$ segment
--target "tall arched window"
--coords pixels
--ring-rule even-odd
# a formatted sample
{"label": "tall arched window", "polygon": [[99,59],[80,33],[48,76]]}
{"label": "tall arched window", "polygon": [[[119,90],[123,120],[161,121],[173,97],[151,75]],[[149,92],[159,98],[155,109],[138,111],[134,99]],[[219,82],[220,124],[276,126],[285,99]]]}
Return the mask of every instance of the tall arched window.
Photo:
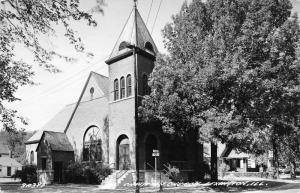
{"label": "tall arched window", "polygon": [[125,81],[124,77],[121,77],[120,82],[120,99],[125,98]]}
{"label": "tall arched window", "polygon": [[145,45],[146,50],[148,50],[152,52],[154,52],[154,50],[152,44],[150,42],[146,42]]}
{"label": "tall arched window", "polygon": [[100,130],[98,127],[94,126],[89,128],[88,128],[84,136],[83,147],[83,161],[102,161],[102,143],[100,135]]}
{"label": "tall arched window", "polygon": [[132,84],[131,75],[129,75],[131,74],[127,75],[126,79],[126,83],[127,97],[131,96],[132,94]]}
{"label": "tall arched window", "polygon": [[119,98],[119,86],[118,79],[115,79],[114,82],[114,100],[118,100]]}
{"label": "tall arched window", "polygon": [[124,49],[127,48],[128,43],[124,41],[120,43],[119,47],[119,51]]}
{"label": "tall arched window", "polygon": [[34,151],[31,151],[30,154],[30,164],[33,164],[34,162]]}
{"label": "tall arched window", "polygon": [[142,79],[143,91],[143,95],[145,95],[149,94],[150,90],[149,86],[148,85],[148,76],[145,74],[144,74]]}

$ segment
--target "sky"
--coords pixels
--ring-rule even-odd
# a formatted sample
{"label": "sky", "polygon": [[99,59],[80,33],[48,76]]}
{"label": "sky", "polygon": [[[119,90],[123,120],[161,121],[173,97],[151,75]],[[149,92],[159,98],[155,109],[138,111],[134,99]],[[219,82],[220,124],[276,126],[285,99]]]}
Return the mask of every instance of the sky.
{"label": "sky", "polygon": [[[103,7],[105,13],[95,15],[95,18],[98,23],[97,27],[89,27],[83,22],[73,24],[74,30],[75,28],[80,36],[81,36],[87,50],[93,53],[94,57],[88,57],[84,54],[76,53],[74,50],[62,36],[61,29],[57,27],[58,34],[57,37],[42,37],[43,45],[60,53],[76,58],[76,61],[70,63],[57,59],[52,62],[63,72],[54,74],[46,71],[34,63],[31,55],[28,51],[21,47],[16,48],[17,57],[22,59],[27,62],[33,64],[33,69],[35,73],[34,80],[37,84],[33,86],[24,86],[18,89],[16,96],[22,100],[11,103],[7,106],[16,109],[21,115],[28,119],[29,125],[25,127],[26,130],[31,131],[40,129],[57,113],[66,105],[77,101],[86,80],[90,72],[93,71],[108,76],[108,68],[104,61],[108,58],[121,31],[133,7],[133,0],[105,0],[106,6]],[[146,23],[151,5],[151,2],[153,2],[147,25],[150,32],[152,31],[152,36],[160,52],[167,52],[163,45],[163,39],[161,31],[166,24],[171,21],[171,16],[179,12],[182,4],[185,0],[163,0],[154,26],[154,21],[160,4],[160,0],[138,0],[138,7],[140,14]],[[300,0],[292,0],[294,8],[294,12],[300,12]],[[82,0],[84,9],[88,9],[94,2],[94,0]]]}
{"label": "sky", "polygon": [[[107,59],[111,52],[133,7],[133,0],[105,0],[104,14],[98,14],[94,15],[98,24],[97,27],[89,27],[83,22],[73,24],[72,27],[77,31],[85,45],[86,49],[94,54],[94,57],[88,57],[84,54],[78,53],[68,43],[62,36],[62,31],[58,25],[57,29],[57,37],[41,37],[43,45],[60,53],[76,58],[75,62],[68,63],[59,59],[55,59],[52,63],[59,68],[62,72],[53,74],[46,71],[34,63],[33,58],[29,51],[20,46],[16,48],[17,57],[29,63],[33,64],[33,69],[35,73],[34,80],[37,84],[33,86],[24,86],[18,89],[16,96],[22,100],[11,103],[7,107],[15,109],[28,120],[29,124],[25,129],[31,131],[40,129],[57,113],[66,105],[77,101],[90,72],[93,71],[108,76],[108,66],[104,61]],[[150,33],[153,29],[152,36],[160,52],[166,52],[163,45],[163,40],[161,31],[166,24],[171,21],[171,16],[179,11],[184,0],[163,0],[154,26],[154,21],[160,4],[160,0],[153,0],[153,2],[147,25]],[[140,13],[146,23],[148,16],[152,0],[139,0],[137,6]],[[82,9],[89,9],[96,0],[82,0]]]}

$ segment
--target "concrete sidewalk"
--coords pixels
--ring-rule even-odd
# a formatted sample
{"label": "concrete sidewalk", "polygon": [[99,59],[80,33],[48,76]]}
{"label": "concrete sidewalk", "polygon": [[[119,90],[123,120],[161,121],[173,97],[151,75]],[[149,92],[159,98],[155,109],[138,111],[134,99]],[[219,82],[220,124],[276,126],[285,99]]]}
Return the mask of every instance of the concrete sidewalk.
{"label": "concrete sidewalk", "polygon": [[0,183],[21,183],[21,180],[20,179],[16,179],[7,177],[8,178],[0,177]]}

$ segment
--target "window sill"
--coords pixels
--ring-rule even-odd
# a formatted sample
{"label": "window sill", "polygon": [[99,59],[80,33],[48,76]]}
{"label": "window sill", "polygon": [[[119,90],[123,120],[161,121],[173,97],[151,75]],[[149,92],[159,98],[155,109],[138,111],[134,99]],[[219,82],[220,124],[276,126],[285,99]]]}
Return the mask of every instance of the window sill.
{"label": "window sill", "polygon": [[131,97],[128,97],[116,100],[109,102],[109,104],[116,103],[127,100],[134,98],[134,96],[129,96]]}

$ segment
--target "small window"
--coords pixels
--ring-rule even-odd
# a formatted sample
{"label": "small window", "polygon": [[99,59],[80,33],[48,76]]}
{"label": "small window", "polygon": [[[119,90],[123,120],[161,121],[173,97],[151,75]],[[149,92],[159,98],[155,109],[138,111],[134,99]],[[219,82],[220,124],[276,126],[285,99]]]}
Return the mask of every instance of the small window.
{"label": "small window", "polygon": [[132,84],[131,75],[129,75],[131,74],[127,75],[126,82],[126,86],[127,88],[126,87],[127,93],[127,97],[131,96],[132,94]]}
{"label": "small window", "polygon": [[33,164],[34,162],[34,153],[35,152],[31,151],[30,156],[30,164]]}
{"label": "small window", "polygon": [[154,52],[154,50],[152,44],[150,42],[146,42],[145,45],[145,49],[150,51],[153,52]]}
{"label": "small window", "polygon": [[115,79],[114,82],[114,100],[118,100],[119,98],[119,86],[118,79]]}
{"label": "small window", "polygon": [[125,98],[125,81],[124,77],[121,77],[120,82],[120,88],[121,92],[120,95],[120,99]]}
{"label": "small window", "polygon": [[124,41],[120,43],[119,47],[119,51],[124,49],[127,48],[128,43]]}
{"label": "small window", "polygon": [[7,167],[7,176],[11,176],[11,167]]}
{"label": "small window", "polygon": [[46,163],[47,159],[46,158],[42,158],[41,161],[41,167],[42,165],[41,169],[43,170],[46,170]]}
{"label": "small window", "polygon": [[148,95],[150,93],[150,89],[148,85],[148,76],[145,74],[144,73],[142,82],[143,88],[143,95]]}
{"label": "small window", "polygon": [[236,167],[239,168],[241,167],[240,162],[240,160],[238,159],[236,159]]}
{"label": "small window", "polygon": [[90,90],[90,95],[91,101],[93,99],[94,89],[94,87],[91,87]]}

